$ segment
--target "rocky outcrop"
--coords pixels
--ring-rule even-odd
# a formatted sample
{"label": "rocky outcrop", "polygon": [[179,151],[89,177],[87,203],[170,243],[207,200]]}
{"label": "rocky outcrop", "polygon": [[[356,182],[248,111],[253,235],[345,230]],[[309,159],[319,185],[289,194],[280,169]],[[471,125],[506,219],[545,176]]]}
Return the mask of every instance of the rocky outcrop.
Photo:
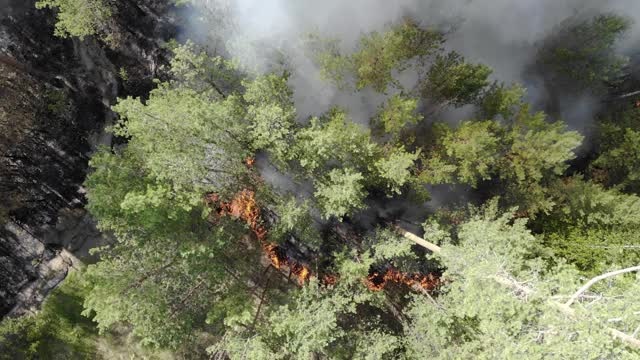
{"label": "rocky outcrop", "polygon": [[154,78],[163,77],[162,65],[166,63],[167,51],[162,45],[176,34],[175,18],[179,15],[169,1],[149,0],[114,0],[114,17],[108,25],[118,41],[110,46],[98,39],[63,39],[52,36],[56,16],[51,10],[35,10],[34,0],[0,0],[0,149],[0,222],[7,223],[0,230],[0,317],[18,305],[25,309],[36,306],[51,287],[64,277],[74,254],[86,261],[92,261],[88,249],[106,241],[83,208],[85,201],[82,185],[87,172],[89,157],[98,145],[112,146],[113,139],[102,130],[115,118],[110,108],[118,96],[145,96],[152,87]]}

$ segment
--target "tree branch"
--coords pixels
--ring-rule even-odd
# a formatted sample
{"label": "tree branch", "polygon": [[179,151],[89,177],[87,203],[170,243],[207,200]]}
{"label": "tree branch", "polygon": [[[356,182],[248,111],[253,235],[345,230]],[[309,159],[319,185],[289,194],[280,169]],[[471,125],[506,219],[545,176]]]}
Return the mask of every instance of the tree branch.
{"label": "tree branch", "polygon": [[615,271],[603,274],[598,276],[594,278],[589,281],[575,293],[571,297],[564,305],[568,307],[576,300],[586,291],[597,282],[604,279],[618,275],[631,272],[640,271],[640,265]]}
{"label": "tree branch", "polygon": [[404,237],[425,248],[435,253],[439,253],[441,251],[441,247],[433,243],[429,242],[418,236],[400,227],[397,227],[397,229],[403,237]]}

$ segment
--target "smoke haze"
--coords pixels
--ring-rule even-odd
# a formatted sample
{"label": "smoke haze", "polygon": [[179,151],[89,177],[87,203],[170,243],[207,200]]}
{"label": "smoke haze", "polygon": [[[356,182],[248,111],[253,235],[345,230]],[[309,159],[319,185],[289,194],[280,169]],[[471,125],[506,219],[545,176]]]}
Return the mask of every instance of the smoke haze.
{"label": "smoke haze", "polygon": [[[341,105],[349,108],[354,121],[366,125],[370,116],[374,114],[383,98],[372,93],[338,92],[334,87],[319,79],[318,70],[302,47],[301,36],[312,31],[339,39],[345,50],[353,49],[362,33],[381,30],[408,15],[426,26],[452,30],[448,36],[447,48],[459,52],[471,61],[484,63],[494,70],[493,78],[500,81],[523,83],[528,89],[528,100],[537,105],[544,101],[545,95],[538,82],[523,77],[524,70],[535,56],[537,44],[566,19],[587,17],[597,13],[612,12],[631,17],[634,23],[629,34],[621,43],[621,51],[628,51],[637,41],[639,32],[640,1],[632,0],[427,0],[350,0],[301,1],[291,0],[196,0],[190,37],[215,34],[216,44],[209,38],[209,45],[215,46],[222,42],[229,55],[239,58],[247,66],[263,72],[273,68],[275,49],[285,54],[293,70],[292,84],[296,91],[296,104],[301,117],[322,113],[331,105]],[[561,112],[572,127],[584,130],[585,114],[591,117],[592,112],[564,108]],[[592,99],[570,99],[572,104],[583,104]],[[571,119],[577,113],[582,119]]]}
{"label": "smoke haze", "polygon": [[[185,36],[218,48],[222,44],[228,55],[238,58],[247,67],[261,71],[277,69],[277,52],[281,53],[292,71],[290,82],[294,90],[294,98],[301,122],[311,115],[319,115],[335,105],[348,109],[354,121],[364,126],[369,126],[369,120],[376,112],[385,97],[367,89],[359,92],[341,91],[320,78],[318,69],[303,46],[302,37],[309,32],[315,32],[327,37],[339,39],[341,48],[347,52],[354,49],[363,33],[380,30],[409,16],[422,25],[448,31],[446,48],[461,53],[471,62],[484,63],[493,69],[492,79],[506,83],[519,82],[527,88],[527,99],[535,109],[544,109],[550,100],[541,78],[526,72],[535,59],[540,43],[550,34],[558,30],[564,21],[586,19],[596,14],[613,12],[630,18],[633,23],[627,35],[619,44],[619,52],[629,55],[640,43],[640,0],[359,0],[334,0],[312,1],[288,0],[196,0],[190,29]],[[562,99],[554,99],[559,106],[557,113],[570,127],[588,136],[601,101],[590,94],[565,94]],[[449,109],[437,115],[438,119],[454,123],[473,115],[473,108],[468,106],[460,109]],[[413,212],[409,209],[399,210],[389,204],[390,209],[374,205],[382,215],[386,211]],[[275,176],[273,180],[281,186],[287,182]],[[411,73],[403,75],[404,81],[412,81]],[[450,201],[438,198],[435,202]],[[295,187],[284,185],[291,190]]]}

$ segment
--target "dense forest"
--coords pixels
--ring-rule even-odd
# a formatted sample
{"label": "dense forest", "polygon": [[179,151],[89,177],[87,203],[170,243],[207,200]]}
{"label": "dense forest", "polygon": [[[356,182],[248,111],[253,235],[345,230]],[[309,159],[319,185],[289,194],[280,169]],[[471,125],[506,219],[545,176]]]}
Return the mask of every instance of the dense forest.
{"label": "dense forest", "polygon": [[[283,39],[258,42],[239,29],[248,21],[234,18],[234,1],[173,1],[170,8],[188,15],[177,36],[158,45],[169,55],[149,86],[134,86],[126,64],[112,70],[123,91],[109,112],[114,122],[105,124],[111,140],[95,146],[83,186],[87,209],[109,241],[91,251],[99,260],[76,265],[34,314],[4,318],[0,324],[0,359],[150,358],[216,359],[640,359],[640,53],[635,20],[640,14],[579,6],[529,45],[516,77],[454,47],[463,24],[452,21],[427,21],[420,11],[406,11],[371,28],[332,32],[310,26]],[[110,54],[128,42],[116,20],[123,8],[108,0],[39,0],[35,10],[55,13],[55,37],[95,43]],[[0,107],[0,155],[33,133],[36,105],[17,108]],[[22,182],[1,182],[0,219],[9,223],[20,214]],[[47,97],[47,111],[55,113],[68,104],[61,93]],[[501,61],[520,62],[522,53]]]}

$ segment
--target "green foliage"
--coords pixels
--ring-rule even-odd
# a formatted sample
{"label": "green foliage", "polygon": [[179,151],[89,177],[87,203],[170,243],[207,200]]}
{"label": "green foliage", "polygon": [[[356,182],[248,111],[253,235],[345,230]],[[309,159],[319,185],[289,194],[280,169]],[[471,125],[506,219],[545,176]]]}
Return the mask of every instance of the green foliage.
{"label": "green foliage", "polygon": [[118,76],[123,82],[127,82],[129,79],[129,75],[125,67],[120,67],[119,71],[118,72]]}
{"label": "green foliage", "polygon": [[501,178],[514,183],[507,195],[508,200],[514,204],[522,204],[521,209],[526,211],[532,216],[541,211],[547,212],[553,207],[553,202],[546,193],[546,184],[564,173],[568,166],[567,162],[575,158],[575,149],[581,144],[583,136],[575,131],[567,131],[565,124],[559,121],[551,123],[546,120],[546,115],[541,112],[530,114],[527,105],[521,109],[514,122],[511,131],[512,144],[506,157],[508,161],[500,167]]}
{"label": "green foliage", "polygon": [[320,69],[320,75],[323,79],[331,82],[336,85],[339,89],[346,89],[350,75],[354,70],[354,65],[352,59],[346,56],[341,55],[339,48],[339,41],[335,39],[326,39],[316,34],[308,34],[306,41],[306,45],[311,51],[311,55],[318,65]]}
{"label": "green foliage", "polygon": [[474,215],[456,230],[456,245],[445,245],[439,257],[447,269],[445,276],[446,281],[436,304],[416,295],[407,313],[411,320],[406,326],[407,345],[410,357],[500,359],[523,358],[581,358],[585,357],[606,358],[632,358],[638,354],[618,344],[605,330],[611,317],[621,316],[621,321],[615,325],[623,331],[629,331],[636,326],[637,320],[631,319],[625,306],[636,307],[633,299],[639,289],[637,282],[623,293],[616,287],[604,292],[600,301],[574,304],[575,316],[567,317],[559,304],[579,287],[575,271],[563,266],[547,269],[545,258],[540,256],[540,244],[526,228],[524,220],[512,220],[510,215],[497,215],[495,203]]}
{"label": "green foliage", "polygon": [[[149,234],[149,230],[159,229],[159,235],[175,224],[191,224],[191,210],[201,208],[200,193],[182,192],[175,194],[166,183],[149,176],[143,169],[140,160],[127,149],[120,154],[113,154],[104,149],[94,155],[90,163],[94,170],[87,178],[85,182],[88,192],[87,196],[88,202],[87,208],[97,220],[101,229],[114,232],[118,237],[140,232]],[[164,224],[167,228],[157,227]]]}
{"label": "green foliage", "polygon": [[293,156],[305,170],[311,172],[324,169],[330,162],[337,161],[346,166],[361,168],[367,168],[369,163],[374,156],[376,146],[371,140],[369,131],[352,122],[344,110],[334,109],[321,118],[312,118],[310,124],[297,133],[295,146],[293,150]]}
{"label": "green foliage", "polygon": [[451,52],[446,55],[437,55],[433,64],[428,71],[426,79],[422,85],[421,92],[424,98],[430,99],[438,103],[451,104],[455,106],[461,106],[467,104],[476,102],[480,95],[483,89],[489,85],[488,77],[493,72],[490,68],[482,64],[471,64],[466,62],[462,56],[455,52]]}
{"label": "green foliage", "polygon": [[566,131],[566,125],[559,121],[551,123],[546,121],[546,115],[541,112],[530,114],[528,107],[524,107],[516,118],[512,130],[513,142],[510,155],[513,166],[512,170],[518,181],[524,181],[529,178],[538,181],[548,174],[561,175],[569,165],[565,163],[575,157],[574,149],[579,146],[583,138],[580,134],[574,131]]}
{"label": "green foliage", "polygon": [[183,87],[216,99],[224,98],[228,93],[237,89],[241,84],[241,77],[236,62],[225,59],[219,56],[212,56],[205,51],[201,51],[193,42],[188,41],[184,44],[172,44],[171,48],[173,55],[170,65],[169,71],[172,76],[171,84],[175,87]]}
{"label": "green foliage", "polygon": [[429,160],[429,176],[433,182],[458,182],[467,183],[476,187],[479,181],[491,179],[500,160],[502,132],[498,123],[494,121],[465,121],[454,131],[443,125],[439,125],[436,131],[440,134],[439,145],[444,151],[434,154]]}
{"label": "green foliage", "polygon": [[246,91],[243,97],[247,104],[247,117],[250,122],[248,127],[254,148],[269,150],[275,160],[283,164],[287,159],[290,143],[292,139],[296,113],[292,99],[292,92],[287,83],[287,76],[281,77],[273,75],[267,75],[245,84]]}
{"label": "green foliage", "polygon": [[586,88],[597,90],[602,89],[604,83],[614,83],[623,73],[623,69],[627,62],[626,58],[617,54],[614,48],[618,39],[630,28],[631,24],[630,20],[622,16],[611,14],[601,14],[590,19],[566,24],[562,29],[552,35],[545,43],[539,53],[539,62],[549,73],[554,86],[566,86],[577,89]]}
{"label": "green foliage", "polygon": [[[142,344],[154,347],[176,348],[192,340],[199,329],[205,326],[203,314],[207,312],[219,298],[213,289],[226,289],[223,250],[238,248],[233,241],[238,233],[222,227],[210,234],[205,223],[194,229],[187,224],[180,229],[164,229],[164,237],[145,238],[141,236],[129,239],[122,239],[107,252],[101,252],[102,259],[98,264],[89,266],[86,276],[92,287],[84,302],[85,314],[95,314],[93,318],[102,334],[120,323],[132,324],[132,334],[138,338]],[[250,259],[245,251],[244,256]],[[233,264],[230,259],[228,266]],[[244,304],[236,303],[238,307]]]}
{"label": "green foliage", "polygon": [[412,175],[411,170],[419,156],[419,152],[411,153],[407,152],[403,147],[395,147],[390,150],[387,156],[376,161],[375,165],[380,177],[386,184],[389,193],[401,194],[401,188],[410,181]]}
{"label": "green foliage", "polygon": [[51,90],[46,92],[47,104],[47,110],[56,116],[61,117],[70,112],[69,97],[67,93],[63,90],[59,90]]}
{"label": "green foliage", "polygon": [[476,187],[481,180],[500,179],[506,185],[502,194],[509,204],[517,205],[531,216],[539,212],[549,212],[553,206],[553,202],[547,193],[546,187],[549,182],[563,174],[568,166],[566,162],[575,158],[574,149],[580,145],[583,136],[574,131],[566,131],[565,126],[562,122],[547,122],[545,113],[539,112],[531,115],[528,106],[523,106],[514,119],[504,126],[496,121],[465,121],[453,131],[442,124],[436,127],[438,142],[427,160],[427,166],[422,176],[426,181],[434,183],[464,183]]}
{"label": "green foliage", "polygon": [[[156,348],[189,349],[205,337],[211,358],[252,359],[557,358],[632,358],[637,355],[610,336],[605,329],[610,326],[631,335],[639,322],[625,311],[639,311],[640,284],[628,276],[591,290],[602,296],[594,303],[586,296],[572,305],[572,316],[558,305],[578,288],[580,277],[640,262],[640,199],[578,178],[563,178],[583,137],[560,121],[550,122],[544,113],[531,113],[521,86],[489,82],[490,68],[468,62],[457,53],[442,53],[443,34],[406,21],[383,32],[365,33],[353,54],[342,55],[337,41],[311,36],[308,43],[323,75],[343,87],[353,79],[356,90],[370,88],[381,94],[396,86],[398,93],[387,96],[372,122],[384,133],[372,132],[349,119],[348,110],[335,108],[299,124],[288,74],[246,74],[233,62],[201,51],[192,43],[174,46],[170,76],[144,99],[121,99],[113,109],[121,118],[111,130],[128,142],[117,150],[101,149],[91,158],[92,171],[85,182],[89,209],[101,229],[116,235],[115,243],[100,250],[101,260],[88,268],[73,311],[92,317],[101,335],[123,326],[144,345]],[[428,184],[469,184],[480,198],[498,196],[481,208],[439,210],[424,223],[425,239],[443,247],[441,253],[429,254],[386,225],[359,239],[325,224],[316,228],[312,214],[320,213],[324,220],[349,218],[366,207],[368,193],[418,199]],[[591,167],[607,173],[620,188],[631,189],[637,179],[640,137],[633,119],[602,124],[609,132],[598,140],[599,157]],[[566,31],[573,38],[594,34],[595,49],[572,43],[569,52],[555,52],[561,64],[598,60],[589,66],[606,69],[601,78],[586,74],[591,84],[614,78],[611,44],[624,29],[620,19],[605,16]],[[36,316],[5,324],[0,336],[9,345],[38,354],[53,334]],[[265,152],[268,160],[298,183],[313,184],[313,199],[277,193],[258,176],[263,164],[253,167],[246,159]],[[417,288],[389,279],[382,292],[371,291],[371,275],[390,268],[411,274],[444,271],[438,291],[406,295]],[[421,109],[430,107],[476,105],[480,120],[462,120],[456,127],[437,122],[430,130],[418,125],[422,120]],[[66,346],[85,346],[72,334],[83,319],[75,318],[57,335]],[[410,68],[417,72],[415,89],[403,89],[396,75]],[[241,189],[254,190],[261,216],[254,220],[255,208],[236,196]],[[296,287],[294,275],[308,274],[311,279]],[[89,344],[96,335],[93,326],[85,332]]]}
{"label": "green foliage", "polygon": [[322,240],[319,233],[313,224],[313,220],[310,213],[310,204],[308,200],[300,202],[292,195],[283,199],[276,204],[275,213],[278,214],[278,221],[269,233],[270,238],[279,241],[286,240],[287,235],[294,234],[296,238],[304,242],[305,245],[309,245],[313,247],[317,247],[321,244]]}
{"label": "green foliage", "polygon": [[315,197],[317,198],[323,212],[323,216],[327,218],[334,216],[340,219],[358,209],[364,208],[364,200],[366,193],[362,182],[364,178],[362,174],[349,168],[331,170],[324,179],[320,180],[316,187]]}
{"label": "green foliage", "polygon": [[413,60],[423,61],[434,53],[439,51],[444,40],[443,34],[434,30],[421,28],[411,20],[406,20],[402,24],[394,26],[383,32],[373,32],[361,37],[357,51],[350,55],[342,55],[338,48],[338,41],[334,39],[324,40],[316,35],[311,35],[307,44],[311,47],[315,59],[321,69],[321,75],[337,84],[339,88],[345,88],[352,75],[356,81],[355,88],[360,90],[370,86],[376,91],[382,93],[386,91],[389,85],[400,87],[399,83],[393,78],[394,72],[400,72],[410,67]]}
{"label": "green foliage", "polygon": [[232,359],[250,358],[255,359],[307,359],[321,357],[336,359],[366,359],[385,358],[396,354],[401,346],[401,340],[379,321],[367,319],[363,317],[369,311],[374,313],[384,308],[382,299],[378,294],[369,292],[360,279],[367,274],[372,259],[364,255],[358,256],[353,252],[337,253],[337,270],[342,281],[333,286],[324,286],[313,280],[298,290],[290,292],[288,304],[272,307],[264,324],[256,328],[254,333],[244,332],[229,333],[225,339],[209,349],[210,353],[225,353]]}
{"label": "green foliage", "polygon": [[416,112],[418,105],[418,99],[396,94],[389,99],[384,106],[380,109],[376,119],[382,126],[384,132],[390,134],[395,137],[399,137],[401,131],[407,126],[415,125],[422,120],[422,116]]}
{"label": "green foliage", "polygon": [[39,0],[36,4],[37,9],[47,8],[57,9],[57,16],[58,20],[55,29],[55,35],[64,38],[71,36],[78,37],[82,39],[87,36],[95,35],[100,32],[104,25],[112,15],[112,10],[109,4],[102,0]]}
{"label": "green foliage", "polygon": [[373,32],[360,38],[359,51],[352,55],[357,79],[356,84],[356,89],[362,89],[368,86],[379,92],[385,92],[389,84],[400,85],[393,79],[392,72],[405,70],[409,64],[409,60],[418,57],[426,57],[439,49],[443,40],[442,34],[436,31],[422,29],[411,21],[406,21],[402,24],[394,27],[383,33]]}
{"label": "green foliage", "polygon": [[385,266],[389,264],[402,271],[409,272],[419,272],[419,265],[422,264],[424,259],[420,259],[412,250],[412,243],[407,240],[396,232],[390,229],[380,228],[371,236],[365,238],[365,247],[369,252],[369,254],[375,265]]}
{"label": "green foliage", "polygon": [[336,199],[342,197],[338,203],[345,204],[350,201],[356,201],[356,203],[347,207],[339,206],[340,210],[333,206],[333,214],[340,218],[351,211],[363,207],[362,200],[367,196],[362,186],[383,187],[389,195],[401,193],[401,188],[415,180],[412,174],[412,169],[419,155],[418,151],[412,153],[405,150],[403,146],[397,147],[382,147],[373,142],[369,131],[352,122],[344,111],[338,109],[334,109],[321,118],[312,118],[309,125],[297,132],[295,145],[291,151],[293,159],[297,161],[307,173],[313,177],[320,178],[328,172],[336,174],[335,167],[339,166],[359,172],[356,191],[355,182],[351,181],[352,185],[341,184],[338,188],[353,188],[353,191],[348,191],[351,195],[329,195],[330,189],[336,185],[334,180],[324,180],[318,181],[319,187],[317,192],[324,203],[321,207],[327,206],[329,197]]}
{"label": "green foliage", "polygon": [[71,272],[62,284],[52,292],[42,306],[41,310],[35,314],[12,319],[4,319],[0,325],[0,359],[40,359],[44,358],[53,359],[93,359],[95,355],[95,340],[97,333],[93,323],[86,317],[81,316],[83,298],[87,292],[87,287],[79,272]]}
{"label": "green foliage", "polygon": [[632,266],[640,262],[640,240],[637,229],[640,228],[640,198],[634,195],[627,195],[614,190],[608,190],[599,185],[574,177],[558,183],[550,189],[557,204],[555,211],[537,221],[544,235],[545,244],[563,258],[588,275],[595,275],[612,269]]}
{"label": "green foliage", "polygon": [[554,214],[555,220],[570,224],[575,224],[583,226],[607,226],[614,227],[627,226],[631,227],[640,226],[640,196],[624,194],[612,189],[608,190],[599,185],[583,180],[579,177],[574,177],[555,184],[552,190],[555,198],[559,205]]}
{"label": "green foliage", "polygon": [[606,171],[608,178],[617,182],[622,186],[634,189],[640,188],[640,131],[638,131],[627,128],[622,137],[621,141],[611,147],[606,149],[596,160],[592,162],[592,166],[597,169]]}
{"label": "green foliage", "polygon": [[545,238],[545,244],[553,250],[557,256],[565,259],[587,275],[594,276],[611,270],[633,266],[640,263],[640,235],[636,228],[621,227],[607,228],[572,226],[568,224],[565,228],[556,233],[548,234]]}
{"label": "green foliage", "polygon": [[239,138],[239,124],[235,120],[238,116],[236,98],[229,98],[216,102],[204,95],[188,88],[171,88],[165,83],[150,93],[149,99],[144,103],[139,99],[128,98],[120,100],[114,109],[122,118],[114,129],[115,134],[129,139],[128,149],[139,156],[150,175],[158,179],[172,183],[175,189],[204,189],[224,191],[233,186],[244,171],[241,160],[249,155],[247,149]]}
{"label": "green foliage", "polygon": [[523,97],[525,93],[525,88],[518,84],[507,87],[503,84],[494,83],[488,91],[484,94],[480,100],[481,113],[486,118],[492,119],[499,115],[504,119],[508,119],[512,118],[523,104]]}
{"label": "green foliage", "polygon": [[[210,289],[222,286],[225,278],[224,263],[230,262],[221,249],[232,251],[237,245],[235,240],[241,230],[237,224],[220,225],[213,233],[203,220],[204,211],[200,198],[201,194],[185,192],[174,193],[164,182],[145,174],[136,157],[127,148],[122,155],[102,151],[93,157],[91,164],[95,169],[86,182],[89,201],[88,208],[97,219],[101,229],[114,231],[118,238],[118,243],[101,252],[101,262],[89,266],[86,277],[92,286],[84,302],[86,315],[94,314],[93,319],[102,333],[121,323],[133,325],[132,334],[148,346],[176,348],[193,338],[195,330],[204,325],[201,315],[217,300]],[[248,260],[253,258],[246,251],[241,254]]]}

